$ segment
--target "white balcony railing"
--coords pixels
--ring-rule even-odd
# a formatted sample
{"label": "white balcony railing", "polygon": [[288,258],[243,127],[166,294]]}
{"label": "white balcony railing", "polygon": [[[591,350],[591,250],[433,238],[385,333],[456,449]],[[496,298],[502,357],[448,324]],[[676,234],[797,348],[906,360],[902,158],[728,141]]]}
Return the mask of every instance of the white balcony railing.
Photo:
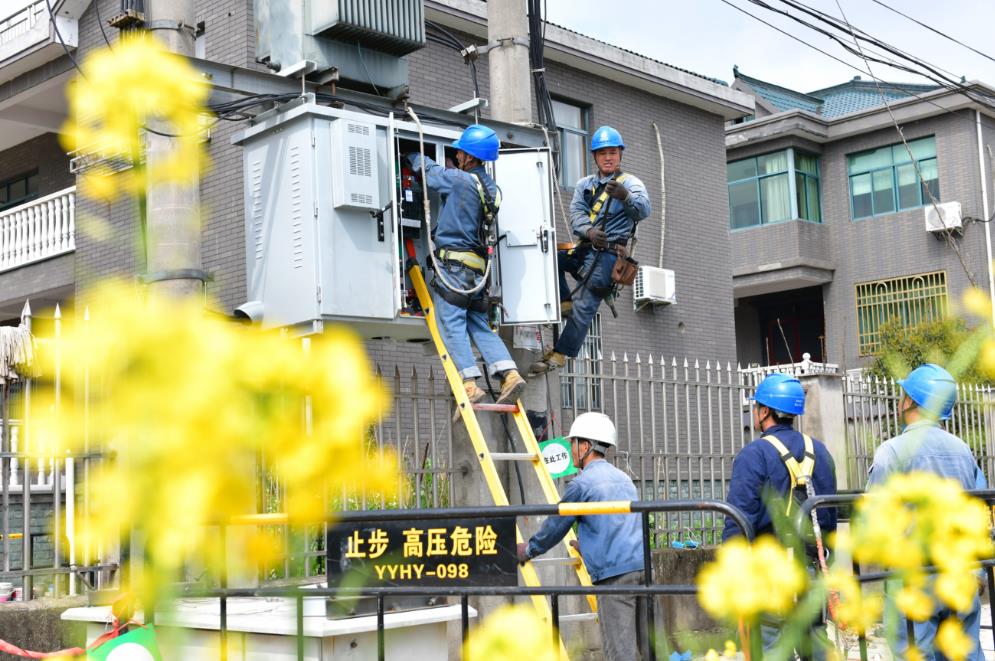
{"label": "white balcony railing", "polygon": [[63,190],[18,206],[0,213],[0,272],[20,267],[30,263],[75,251],[75,186]]}

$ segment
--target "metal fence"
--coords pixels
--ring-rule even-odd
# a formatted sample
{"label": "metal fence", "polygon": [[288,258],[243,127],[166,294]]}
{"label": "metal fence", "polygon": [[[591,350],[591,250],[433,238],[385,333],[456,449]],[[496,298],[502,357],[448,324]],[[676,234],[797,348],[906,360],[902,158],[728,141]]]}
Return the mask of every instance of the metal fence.
{"label": "metal fence", "polygon": [[[850,461],[847,467],[851,489],[861,489],[865,486],[867,474],[872,464],[875,451],[882,442],[901,433],[902,425],[898,410],[898,403],[901,397],[901,389],[894,379],[879,377],[855,371],[847,373],[842,379],[846,434],[847,454]],[[941,423],[948,431],[962,439],[970,446],[982,469],[990,481],[995,469],[995,391],[991,385],[959,384],[957,402],[950,420]]]}
{"label": "metal fence", "polygon": [[[564,371],[561,375],[564,390],[584,389],[585,395],[565,398],[568,402],[599,401],[599,409],[612,418],[618,430],[618,447],[612,458],[616,465],[632,477],[643,499],[724,499],[735,454],[753,437],[752,420],[745,403],[755,387],[753,379],[729,363],[634,355],[611,355],[592,372],[589,361],[577,362],[575,371]],[[668,544],[675,539],[689,537],[699,542],[714,543],[724,523],[719,515],[702,512],[667,514],[655,521],[655,529],[662,543]],[[554,434],[562,435],[582,409],[574,405],[562,409],[559,419],[553,419]],[[597,397],[590,397],[591,387],[597,387]]]}

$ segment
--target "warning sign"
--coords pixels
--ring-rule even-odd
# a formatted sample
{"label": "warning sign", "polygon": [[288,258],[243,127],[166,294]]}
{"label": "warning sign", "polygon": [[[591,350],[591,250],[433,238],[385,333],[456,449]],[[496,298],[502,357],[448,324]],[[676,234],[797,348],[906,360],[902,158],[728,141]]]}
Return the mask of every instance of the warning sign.
{"label": "warning sign", "polygon": [[366,585],[405,586],[485,585],[490,586],[517,585],[516,533],[514,516],[479,520],[449,519],[424,521],[342,524],[328,530],[327,545],[328,585],[335,587],[347,574],[361,577]]}
{"label": "warning sign", "polygon": [[578,472],[575,466],[573,465],[569,441],[562,437],[539,443],[545,466],[553,478],[558,478],[572,475]]}

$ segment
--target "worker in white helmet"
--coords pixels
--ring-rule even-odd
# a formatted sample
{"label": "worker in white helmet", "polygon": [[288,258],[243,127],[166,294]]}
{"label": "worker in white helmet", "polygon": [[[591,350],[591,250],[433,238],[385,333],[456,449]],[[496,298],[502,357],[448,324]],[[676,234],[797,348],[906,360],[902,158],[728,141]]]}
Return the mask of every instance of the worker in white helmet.
{"label": "worker in white helmet", "polygon": [[[523,563],[546,552],[560,542],[576,520],[580,552],[595,585],[642,585],[644,580],[643,536],[640,516],[636,514],[600,514],[602,515],[550,516],[529,542],[518,545],[518,560]],[[605,460],[608,450],[616,446],[617,440],[616,428],[608,416],[597,412],[587,412],[578,416],[571,426],[568,437],[574,464],[581,472],[567,487],[561,502],[638,501],[637,488],[629,476]],[[640,658],[646,636],[646,599],[628,595],[599,595],[598,600],[599,620],[605,661],[631,661]]]}

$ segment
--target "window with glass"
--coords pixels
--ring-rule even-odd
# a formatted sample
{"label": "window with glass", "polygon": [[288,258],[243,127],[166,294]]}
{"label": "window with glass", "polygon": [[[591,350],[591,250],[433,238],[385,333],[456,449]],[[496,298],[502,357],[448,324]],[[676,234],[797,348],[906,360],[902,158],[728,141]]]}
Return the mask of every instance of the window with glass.
{"label": "window with glass", "polygon": [[552,99],[554,117],[559,135],[560,149],[560,183],[562,187],[573,188],[579,179],[585,175],[588,153],[588,139],[587,108],[559,100]]}
{"label": "window with glass", "polygon": [[38,197],[38,171],[34,170],[5,180],[0,181],[0,211],[22,204]]}
{"label": "window with glass", "polygon": [[739,229],[797,219],[821,222],[818,157],[793,149],[780,151],[727,163],[727,175],[731,229]]}
{"label": "window with glass", "polygon": [[561,399],[563,407],[574,407],[580,410],[600,410],[602,403],[602,345],[601,316],[599,312],[593,319],[581,350],[576,358],[568,359],[561,380]]}
{"label": "window with glass", "polygon": [[935,200],[940,200],[935,140],[933,136],[908,142],[908,149],[903,142],[847,156],[852,216],[854,220],[892,213],[901,210],[920,207],[931,203],[930,193]]}
{"label": "window with glass", "polygon": [[856,305],[858,329],[858,351],[861,356],[875,355],[880,347],[880,326],[886,322],[896,320],[904,327],[912,328],[922,323],[944,318],[947,308],[948,296],[945,270],[908,276],[856,284]]}

